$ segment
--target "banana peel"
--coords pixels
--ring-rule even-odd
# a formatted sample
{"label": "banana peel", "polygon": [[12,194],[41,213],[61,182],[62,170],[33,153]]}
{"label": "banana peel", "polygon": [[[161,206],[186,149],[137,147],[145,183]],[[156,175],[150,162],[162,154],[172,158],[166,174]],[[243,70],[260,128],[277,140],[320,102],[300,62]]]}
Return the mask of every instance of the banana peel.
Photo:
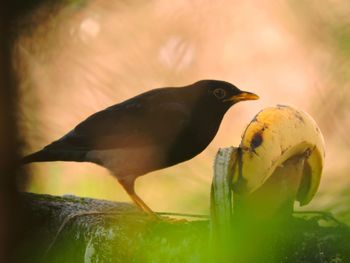
{"label": "banana peel", "polygon": [[230,147],[226,148],[220,149],[216,157],[214,165],[214,177],[212,182],[211,197],[211,219],[212,233],[216,234],[211,238],[214,240],[213,244],[217,244],[221,240],[225,240],[229,239],[230,233],[229,229],[231,225],[233,212],[232,193],[233,167],[237,161],[238,153],[238,147]]}
{"label": "banana peel", "polygon": [[257,114],[244,131],[239,149],[238,161],[234,167],[233,178],[233,187],[235,192],[246,194],[250,194],[262,187],[267,180],[272,176],[275,170],[288,160],[296,156],[301,156],[305,159],[303,172],[301,182],[296,198],[300,205],[305,205],[309,203],[317,191],[320,181],[324,164],[325,154],[324,139],[316,123],[311,116],[304,112],[288,106],[278,105],[279,106],[266,108]]}

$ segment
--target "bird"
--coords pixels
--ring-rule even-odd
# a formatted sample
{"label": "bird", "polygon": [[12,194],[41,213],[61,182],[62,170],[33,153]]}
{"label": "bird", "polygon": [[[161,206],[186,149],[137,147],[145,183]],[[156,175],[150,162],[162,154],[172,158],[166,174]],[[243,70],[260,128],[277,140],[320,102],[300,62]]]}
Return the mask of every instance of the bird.
{"label": "bird", "polygon": [[135,192],[135,180],[139,177],[153,171],[169,167],[191,159],[203,151],[210,143],[217,133],[224,116],[231,106],[241,101],[260,99],[258,95],[250,92],[243,91],[227,81],[206,79],[198,81],[192,84],[181,87],[169,87],[153,89],[97,112],[91,115],[62,137],[40,150],[22,158],[22,164],[37,162],[68,161],[79,162],[90,162],[107,168],[116,178],[136,205],[150,215],[156,215]]}

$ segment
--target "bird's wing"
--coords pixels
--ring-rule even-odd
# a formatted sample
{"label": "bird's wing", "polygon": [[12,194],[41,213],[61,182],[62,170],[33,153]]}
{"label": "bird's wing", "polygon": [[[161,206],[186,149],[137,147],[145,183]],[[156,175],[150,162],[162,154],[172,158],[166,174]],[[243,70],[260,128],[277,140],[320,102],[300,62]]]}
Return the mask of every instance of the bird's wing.
{"label": "bird's wing", "polygon": [[92,115],[78,125],[70,132],[60,139],[47,146],[45,150],[51,150],[68,149],[80,151],[85,151],[101,149],[108,149],[130,147],[140,147],[150,145],[156,145],[171,144],[188,125],[190,118],[190,111],[183,103],[175,102],[167,102],[151,105],[145,101],[132,100],[125,103],[118,104],[96,113]]}

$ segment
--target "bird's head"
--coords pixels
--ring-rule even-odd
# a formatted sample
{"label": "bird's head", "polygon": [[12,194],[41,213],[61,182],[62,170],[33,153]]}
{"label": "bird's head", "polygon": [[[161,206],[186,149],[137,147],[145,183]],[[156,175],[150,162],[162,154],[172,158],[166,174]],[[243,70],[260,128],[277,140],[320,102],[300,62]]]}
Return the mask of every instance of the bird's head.
{"label": "bird's head", "polygon": [[232,84],[228,82],[216,80],[202,80],[192,84],[197,90],[200,94],[202,98],[204,97],[206,102],[211,104],[215,104],[220,106],[223,108],[228,108],[233,105],[241,101],[250,100],[255,100],[259,99],[259,96],[255,94],[250,92],[242,91]]}

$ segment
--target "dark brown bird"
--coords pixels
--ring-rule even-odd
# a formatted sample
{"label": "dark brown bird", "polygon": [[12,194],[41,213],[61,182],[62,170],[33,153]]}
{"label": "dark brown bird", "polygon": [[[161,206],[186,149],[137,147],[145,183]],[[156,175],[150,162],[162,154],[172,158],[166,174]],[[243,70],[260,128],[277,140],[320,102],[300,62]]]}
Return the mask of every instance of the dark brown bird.
{"label": "dark brown bird", "polygon": [[57,161],[92,162],[108,168],[118,180],[138,207],[148,213],[153,214],[151,210],[134,191],[134,183],[136,178],[149,172],[171,166],[189,160],[203,151],[215,136],[225,113],[231,106],[240,101],[258,99],[259,97],[252,93],[242,91],[228,82],[215,80],[202,80],[184,87],[170,87],[151,90],[100,111],[90,116],[61,138],[48,145],[41,150],[23,158],[23,163]]}

